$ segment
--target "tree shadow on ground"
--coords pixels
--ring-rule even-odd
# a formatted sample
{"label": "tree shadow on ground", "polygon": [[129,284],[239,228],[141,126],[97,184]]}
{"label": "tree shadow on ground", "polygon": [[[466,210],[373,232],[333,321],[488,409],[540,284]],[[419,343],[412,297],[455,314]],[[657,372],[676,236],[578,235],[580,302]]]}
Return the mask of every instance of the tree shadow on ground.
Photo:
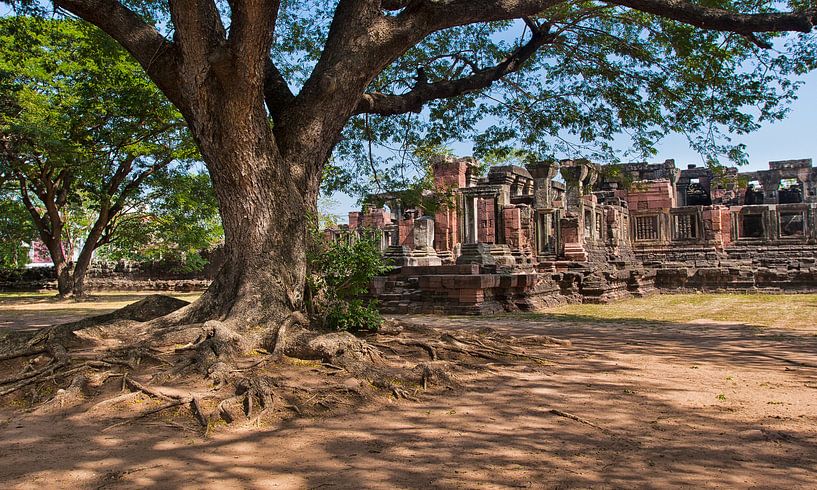
{"label": "tree shadow on ground", "polygon": [[[817,338],[812,333],[720,324],[681,324],[549,315],[538,318],[457,318],[414,316],[406,320],[451,328],[491,328],[516,335],[542,334],[572,340],[572,347],[547,346],[543,351],[554,364],[496,364],[469,380],[467,391],[426,397],[417,401],[355,407],[322,417],[291,419],[273,428],[217,432],[207,437],[139,422],[107,432],[85,414],[30,415],[12,420],[0,429],[0,479],[10,484],[36,486],[38,482],[95,488],[118,485],[268,488],[355,488],[626,487],[810,487],[817,479],[817,354]],[[558,415],[552,411],[575,415],[579,420]]]}

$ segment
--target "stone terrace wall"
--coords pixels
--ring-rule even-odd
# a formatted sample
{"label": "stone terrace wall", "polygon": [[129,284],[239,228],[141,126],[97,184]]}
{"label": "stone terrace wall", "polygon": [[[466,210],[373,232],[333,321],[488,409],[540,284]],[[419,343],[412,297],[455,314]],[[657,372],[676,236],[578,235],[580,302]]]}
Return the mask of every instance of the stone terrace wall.
{"label": "stone terrace wall", "polygon": [[[175,291],[179,292],[202,291],[208,287],[214,273],[209,267],[198,273],[181,274],[155,267],[142,267],[118,268],[108,264],[96,264],[89,272],[85,283],[88,291],[120,290],[125,291]],[[40,267],[31,269],[11,270],[0,270],[0,291],[20,291],[57,290],[57,285],[53,267]]]}

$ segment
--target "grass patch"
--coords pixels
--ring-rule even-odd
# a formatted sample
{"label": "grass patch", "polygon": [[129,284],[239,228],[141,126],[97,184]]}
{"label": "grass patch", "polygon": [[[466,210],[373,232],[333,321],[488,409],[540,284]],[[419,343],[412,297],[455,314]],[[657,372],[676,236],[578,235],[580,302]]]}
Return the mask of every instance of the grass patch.
{"label": "grass patch", "polygon": [[608,304],[582,304],[566,305],[549,309],[541,313],[525,313],[524,316],[532,319],[546,317],[558,317],[566,320],[595,319],[599,321],[624,320],[631,322],[678,322],[715,321],[763,327],[816,328],[815,316],[817,316],[817,294],[666,294],[626,300]]}
{"label": "grass patch", "polygon": [[79,300],[72,299],[62,300],[57,299],[53,291],[41,292],[0,292],[0,327],[22,328],[31,327],[35,328],[57,323],[61,323],[78,320],[85,317],[103,314],[119,309],[142,299],[152,294],[165,294],[191,302],[200,296],[201,292],[189,293],[180,293],[147,291],[143,292],[117,291],[93,292],[90,297]]}

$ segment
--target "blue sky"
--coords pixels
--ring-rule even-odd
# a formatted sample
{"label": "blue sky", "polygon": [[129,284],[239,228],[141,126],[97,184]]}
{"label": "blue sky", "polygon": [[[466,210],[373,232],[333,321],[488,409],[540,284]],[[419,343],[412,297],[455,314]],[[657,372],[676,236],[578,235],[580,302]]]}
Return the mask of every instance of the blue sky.
{"label": "blue sky", "polygon": [[[791,111],[786,119],[773,123],[767,123],[757,131],[748,135],[734,138],[735,142],[740,142],[746,145],[750,163],[740,168],[741,171],[768,169],[768,161],[807,158],[817,158],[817,72],[812,72],[801,79],[805,82],[798,92],[798,99],[791,105]],[[657,145],[658,154],[649,162],[662,162],[667,159],[675,159],[677,168],[686,168],[687,164],[704,164],[699,154],[690,149],[685,138],[681,135],[670,135]],[[358,209],[357,199],[337,192],[332,198],[333,203],[323,211],[339,216],[341,224],[347,222],[347,213]],[[456,154],[463,157],[470,154],[470,142],[464,141],[452,145]]]}

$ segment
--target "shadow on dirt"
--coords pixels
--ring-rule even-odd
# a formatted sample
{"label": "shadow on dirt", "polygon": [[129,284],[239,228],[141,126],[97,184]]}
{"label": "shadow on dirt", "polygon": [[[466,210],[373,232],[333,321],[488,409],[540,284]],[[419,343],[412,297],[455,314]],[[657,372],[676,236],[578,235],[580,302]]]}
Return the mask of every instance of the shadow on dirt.
{"label": "shadow on dirt", "polygon": [[[468,381],[469,390],[448,396],[421,397],[421,401],[339,409],[332,416],[291,419],[274,428],[214,433],[208,438],[162,426],[136,423],[103,434],[95,419],[83,413],[15,416],[0,427],[0,480],[17,485],[53,484],[97,488],[122,484],[163,487],[176,485],[321,488],[582,487],[767,486],[801,488],[813,485],[817,475],[817,337],[808,332],[756,328],[740,325],[645,322],[637,319],[607,322],[591,317],[551,315],[524,318],[512,316],[491,318],[404,317],[405,321],[452,328],[491,328],[516,335],[546,335],[573,341],[572,347],[550,346],[542,351],[554,365],[525,363],[497,364]],[[553,411],[577,416],[570,419]]]}

